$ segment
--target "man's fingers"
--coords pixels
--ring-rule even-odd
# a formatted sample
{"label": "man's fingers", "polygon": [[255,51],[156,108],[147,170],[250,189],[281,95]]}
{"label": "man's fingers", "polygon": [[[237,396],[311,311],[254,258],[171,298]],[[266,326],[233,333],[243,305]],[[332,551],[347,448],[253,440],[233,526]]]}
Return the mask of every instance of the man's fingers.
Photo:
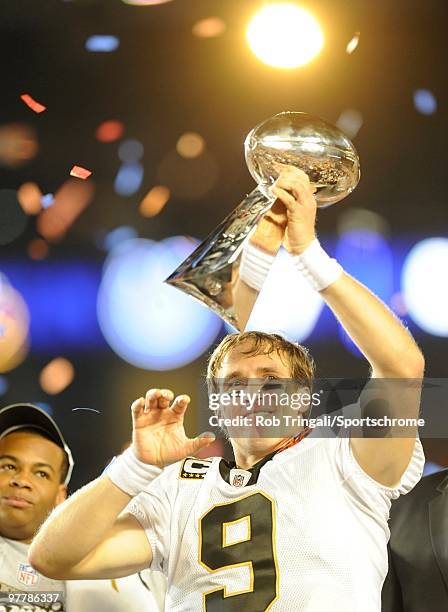
{"label": "man's fingers", "polygon": [[163,409],[168,407],[174,396],[173,391],[166,389],[158,389],[154,388],[147,391],[145,399],[145,412],[159,408],[159,409]]}
{"label": "man's fingers", "polygon": [[296,212],[298,204],[294,197],[290,193],[284,189],[276,185],[271,188],[273,195],[280,199],[285,206],[288,212]]}
{"label": "man's fingers", "polygon": [[200,450],[208,446],[215,441],[216,437],[212,432],[204,432],[197,437],[189,441],[189,445],[190,449],[189,448],[188,454],[194,455]]}
{"label": "man's fingers", "polygon": [[281,200],[276,199],[274,203],[268,211],[264,216],[264,219],[267,219],[284,228],[287,224],[287,212],[285,206]]}
{"label": "man's fingers", "polygon": [[307,206],[315,207],[315,202],[313,194],[313,190],[309,182],[306,182],[300,179],[295,178],[292,180],[286,177],[280,177],[271,189],[275,196],[274,188],[279,188],[293,196],[297,203]]}
{"label": "man's fingers", "polygon": [[314,192],[309,181],[307,182],[296,180],[292,186],[292,191],[297,200],[303,205],[308,206],[315,207],[316,205],[315,200],[313,194]]}
{"label": "man's fingers", "polygon": [[163,409],[168,408],[174,397],[174,395],[172,391],[168,389],[163,389],[160,391],[160,395],[158,403],[158,408]]}
{"label": "man's fingers", "polygon": [[145,412],[149,412],[151,410],[156,408],[157,406],[158,399],[160,395],[160,389],[151,389],[149,390],[148,390],[145,396]]}
{"label": "man's fingers", "polygon": [[176,397],[176,398],[171,406],[171,410],[177,414],[178,415],[182,415],[186,410],[191,400],[189,396],[187,395],[183,395]]}
{"label": "man's fingers", "polygon": [[133,418],[137,418],[143,413],[145,406],[145,399],[142,397],[140,397],[131,404],[131,410]]}

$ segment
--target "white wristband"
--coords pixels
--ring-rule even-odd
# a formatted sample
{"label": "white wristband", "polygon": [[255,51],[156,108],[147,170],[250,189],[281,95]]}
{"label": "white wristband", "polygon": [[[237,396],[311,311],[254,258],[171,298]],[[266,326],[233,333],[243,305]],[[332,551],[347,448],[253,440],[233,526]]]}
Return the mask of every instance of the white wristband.
{"label": "white wristband", "polygon": [[239,276],[247,285],[260,292],[274,260],[275,256],[261,250],[250,243],[250,239],[244,244],[239,271]]}
{"label": "white wristband", "polygon": [[162,473],[162,469],[158,467],[147,464],[139,460],[135,455],[132,447],[129,447],[119,456],[115,458],[106,469],[104,473],[116,486],[129,495],[134,496],[146,489],[149,484]]}
{"label": "white wristband", "polygon": [[338,279],[343,272],[342,266],[334,259],[329,256],[321,246],[317,238],[300,254],[292,257],[296,268],[307,280],[312,287],[317,291],[322,291]]}

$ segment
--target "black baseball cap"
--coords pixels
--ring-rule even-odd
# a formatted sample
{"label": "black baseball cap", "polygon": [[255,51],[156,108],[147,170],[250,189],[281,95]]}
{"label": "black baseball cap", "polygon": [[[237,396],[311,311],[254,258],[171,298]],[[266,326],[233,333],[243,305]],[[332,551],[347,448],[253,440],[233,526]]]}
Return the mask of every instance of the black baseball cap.
{"label": "black baseball cap", "polygon": [[63,484],[67,485],[70,479],[73,469],[74,463],[72,454],[56,422],[42,409],[35,405],[26,403],[21,403],[8,406],[0,410],[0,439],[13,432],[27,428],[43,432],[49,439],[62,448],[66,455],[68,460],[68,470],[65,480]]}

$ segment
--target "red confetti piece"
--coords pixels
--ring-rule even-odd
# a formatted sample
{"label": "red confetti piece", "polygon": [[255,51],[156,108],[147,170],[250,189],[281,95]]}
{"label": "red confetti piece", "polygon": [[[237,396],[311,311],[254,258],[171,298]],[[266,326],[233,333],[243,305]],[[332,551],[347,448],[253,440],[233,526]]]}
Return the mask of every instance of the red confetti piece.
{"label": "red confetti piece", "polygon": [[22,94],[20,97],[24,103],[36,113],[40,113],[46,110],[46,107],[35,100],[28,94]]}
{"label": "red confetti piece", "polygon": [[82,167],[74,165],[70,172],[70,175],[84,180],[88,178],[92,173],[91,171]]}

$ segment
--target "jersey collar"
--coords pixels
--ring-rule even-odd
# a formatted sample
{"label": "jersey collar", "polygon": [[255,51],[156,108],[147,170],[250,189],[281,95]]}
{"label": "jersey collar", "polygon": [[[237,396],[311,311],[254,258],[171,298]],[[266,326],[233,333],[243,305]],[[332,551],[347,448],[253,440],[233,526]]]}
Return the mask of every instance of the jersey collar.
{"label": "jersey collar", "polygon": [[[256,484],[262,467],[271,460],[274,456],[295,445],[302,441],[312,431],[311,428],[305,428],[304,430],[295,436],[287,440],[284,445],[270,453],[255,464],[249,469],[244,471],[251,473],[251,476],[245,486],[250,486]],[[224,459],[221,459],[219,465],[219,471],[222,478],[227,484],[231,484],[230,477],[231,470],[237,468],[235,461],[228,461]]]}

